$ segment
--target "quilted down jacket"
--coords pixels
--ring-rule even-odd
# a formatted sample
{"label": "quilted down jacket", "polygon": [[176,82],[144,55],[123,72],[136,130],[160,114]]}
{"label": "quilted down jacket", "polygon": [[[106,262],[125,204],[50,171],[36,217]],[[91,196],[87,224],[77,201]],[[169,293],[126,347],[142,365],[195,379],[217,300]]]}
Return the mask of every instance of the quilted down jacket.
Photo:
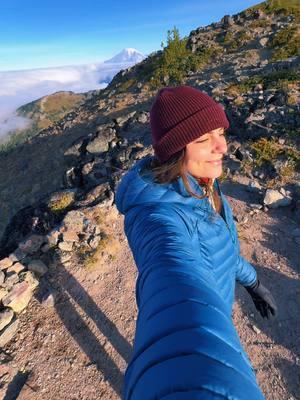
{"label": "quilted down jacket", "polygon": [[[125,372],[123,400],[225,400],[264,400],[263,395],[257,383],[253,368],[236,332],[231,316],[236,281],[245,286],[253,284],[257,277],[255,269],[240,254],[237,232],[230,205],[221,191],[217,179],[213,182],[222,198],[224,218],[213,209],[207,198],[200,200],[188,194],[180,177],[173,183],[159,184],[154,182],[150,172],[146,177],[140,173],[153,156],[149,155],[137,162],[122,178],[117,188],[115,202],[120,213],[124,214],[124,230],[138,270],[136,285],[136,299],[138,311],[132,357]],[[195,177],[188,173],[191,188],[195,193],[204,194]]]}

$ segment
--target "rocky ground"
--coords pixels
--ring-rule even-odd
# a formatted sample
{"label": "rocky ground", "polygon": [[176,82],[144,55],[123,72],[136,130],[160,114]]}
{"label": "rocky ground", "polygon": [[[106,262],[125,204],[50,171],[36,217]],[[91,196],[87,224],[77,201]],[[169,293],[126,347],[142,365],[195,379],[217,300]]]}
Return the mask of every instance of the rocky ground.
{"label": "rocky ground", "polygon": [[[53,253],[49,252],[49,271],[41,278],[39,287],[26,309],[20,314],[18,332],[9,344],[5,346],[1,354],[1,399],[36,400],[73,399],[104,400],[121,398],[124,371],[131,355],[137,312],[135,293],[136,268],[123,231],[123,218],[112,205],[107,211],[110,232],[120,247],[115,247],[114,257],[106,258],[102,255],[93,266],[86,266],[82,260],[71,257],[64,263]],[[255,209],[255,204],[261,203],[260,194],[245,190],[250,180],[246,177],[236,176],[231,180],[224,180],[222,188],[228,199],[238,220],[242,254],[256,267],[261,280],[273,293],[278,305],[279,313],[276,319],[264,320],[256,311],[249,296],[243,288],[237,287],[233,318],[242,342],[256,371],[258,381],[267,400],[294,400],[300,398],[299,370],[300,366],[299,344],[300,328],[299,245],[293,232],[300,226],[294,222],[293,213],[288,206],[265,211]]]}

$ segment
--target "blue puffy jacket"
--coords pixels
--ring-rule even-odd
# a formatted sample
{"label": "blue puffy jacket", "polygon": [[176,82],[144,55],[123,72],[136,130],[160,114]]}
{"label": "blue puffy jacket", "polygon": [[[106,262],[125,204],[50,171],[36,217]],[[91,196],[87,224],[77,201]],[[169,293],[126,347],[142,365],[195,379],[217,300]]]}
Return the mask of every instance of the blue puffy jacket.
{"label": "blue puffy jacket", "polygon": [[[213,210],[207,198],[200,200],[188,194],[180,177],[174,183],[162,184],[154,183],[151,174],[141,177],[140,172],[153,156],[149,155],[137,162],[123,177],[117,188],[115,201],[119,212],[125,215],[124,228],[138,271],[136,286],[136,297],[138,313],[132,358],[125,373],[123,400],[210,400],[214,399],[247,400],[260,400],[264,399],[255,377],[254,371],[234,327],[231,316],[234,299],[235,281],[247,286],[255,282],[257,275],[255,269],[240,254],[237,232],[230,205],[221,191],[217,178],[214,183],[221,196],[225,218]],[[203,191],[194,177],[188,174],[191,189],[202,196]]]}

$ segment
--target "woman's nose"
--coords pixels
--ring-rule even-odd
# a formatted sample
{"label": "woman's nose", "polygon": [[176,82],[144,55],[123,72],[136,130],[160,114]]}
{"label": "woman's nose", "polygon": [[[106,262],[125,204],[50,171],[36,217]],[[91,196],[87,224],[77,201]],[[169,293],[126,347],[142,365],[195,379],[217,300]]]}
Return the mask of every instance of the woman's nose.
{"label": "woman's nose", "polygon": [[227,151],[227,145],[226,140],[223,135],[221,135],[219,136],[214,138],[213,143],[213,151],[220,153],[226,153]]}

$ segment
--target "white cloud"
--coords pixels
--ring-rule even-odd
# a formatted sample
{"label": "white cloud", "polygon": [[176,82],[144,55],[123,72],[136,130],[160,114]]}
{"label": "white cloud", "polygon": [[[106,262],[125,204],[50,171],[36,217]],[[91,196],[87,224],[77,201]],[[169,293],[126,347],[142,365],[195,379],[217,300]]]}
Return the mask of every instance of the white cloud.
{"label": "white cloud", "polygon": [[0,143],[5,140],[4,139],[4,138],[7,134],[9,132],[15,131],[19,129],[23,129],[27,128],[31,125],[32,121],[30,119],[23,117],[18,116],[14,114],[12,114],[0,124]]}
{"label": "white cloud", "polygon": [[127,67],[133,64],[113,64],[95,63],[86,65],[74,66],[69,66],[17,71],[0,71],[0,79],[1,83],[0,90],[0,137],[2,137],[15,128],[20,128],[25,126],[31,122],[26,119],[16,116],[15,111],[20,106],[55,92],[60,91],[72,91],[76,93],[86,92],[92,90],[104,88],[118,71]]}

